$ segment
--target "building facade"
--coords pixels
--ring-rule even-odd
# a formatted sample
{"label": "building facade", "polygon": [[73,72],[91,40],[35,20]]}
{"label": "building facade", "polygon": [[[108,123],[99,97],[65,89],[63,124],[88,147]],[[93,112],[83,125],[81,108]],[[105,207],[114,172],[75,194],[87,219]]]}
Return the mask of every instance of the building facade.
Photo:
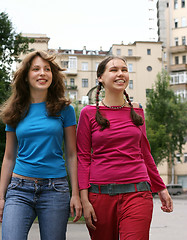
{"label": "building facade", "polygon": [[[158,32],[158,39],[163,42],[163,57],[166,61],[165,67],[170,75],[171,79],[170,81],[170,85],[176,95],[180,96],[182,101],[187,101],[187,40],[187,0],[158,0],[157,4]],[[171,175],[173,175],[173,179],[175,183],[179,183],[183,184],[183,187],[187,189],[187,142],[183,149],[183,154],[181,155],[177,153],[177,157],[175,160],[175,164],[172,169],[167,163],[163,163],[162,166],[160,164],[160,171],[164,174],[165,182],[170,182],[172,178]]]}

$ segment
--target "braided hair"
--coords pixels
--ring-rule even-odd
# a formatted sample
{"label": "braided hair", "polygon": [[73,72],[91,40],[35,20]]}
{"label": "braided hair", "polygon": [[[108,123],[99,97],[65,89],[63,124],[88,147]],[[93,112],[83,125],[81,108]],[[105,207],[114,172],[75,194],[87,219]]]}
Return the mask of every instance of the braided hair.
{"label": "braided hair", "polygon": [[[95,118],[97,122],[101,127],[100,131],[102,131],[105,129],[110,127],[110,123],[109,120],[103,117],[99,110],[99,94],[101,90],[102,86],[102,84],[100,81],[97,88],[96,97],[96,109],[97,109]],[[129,105],[131,108],[131,118],[134,124],[137,126],[143,125],[144,122],[142,117],[134,111],[133,105],[132,104],[129,98],[129,96],[126,91],[127,90],[124,90],[124,94],[127,101],[128,101]],[[126,64],[126,60],[123,58],[114,56],[110,56],[106,58],[99,64],[97,71],[97,77],[99,78],[104,73],[106,66],[108,62],[114,59],[119,59],[125,62]]]}

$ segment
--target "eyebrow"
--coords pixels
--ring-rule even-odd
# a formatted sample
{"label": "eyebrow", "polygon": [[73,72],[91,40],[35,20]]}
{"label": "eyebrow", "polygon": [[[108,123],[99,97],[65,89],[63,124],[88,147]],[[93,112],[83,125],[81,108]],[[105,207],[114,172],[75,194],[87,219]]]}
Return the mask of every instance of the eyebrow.
{"label": "eyebrow", "polygon": [[[32,67],[40,67],[40,65],[32,65]],[[50,64],[46,65],[43,67],[50,67]]]}
{"label": "eyebrow", "polygon": [[[119,67],[116,66],[112,66],[108,69],[117,68]],[[128,69],[128,67],[127,66],[123,66],[122,69]]]}

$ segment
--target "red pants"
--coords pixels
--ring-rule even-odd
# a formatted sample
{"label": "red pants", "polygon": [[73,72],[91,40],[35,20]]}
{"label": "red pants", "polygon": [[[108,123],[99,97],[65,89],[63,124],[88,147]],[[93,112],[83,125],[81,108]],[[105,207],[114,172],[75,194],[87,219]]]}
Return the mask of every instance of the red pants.
{"label": "red pants", "polygon": [[145,191],[146,192],[141,192],[122,194],[112,196],[105,194],[89,193],[89,199],[95,211],[97,218],[97,222],[94,223],[96,230],[88,229],[92,240],[149,240],[149,231],[152,217],[153,205],[153,200],[151,192]]}

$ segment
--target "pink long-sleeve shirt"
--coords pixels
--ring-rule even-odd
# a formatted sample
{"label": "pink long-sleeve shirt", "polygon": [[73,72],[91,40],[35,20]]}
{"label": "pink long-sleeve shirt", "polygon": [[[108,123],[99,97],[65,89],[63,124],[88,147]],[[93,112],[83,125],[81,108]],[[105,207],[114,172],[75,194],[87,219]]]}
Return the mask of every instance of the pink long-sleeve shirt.
{"label": "pink long-sleeve shirt", "polygon": [[[146,136],[146,131],[145,124],[138,127],[132,123],[130,115],[130,108],[126,107],[119,109],[111,109],[100,105],[100,113],[110,121],[110,127],[100,132],[100,127],[95,119],[96,107],[88,105],[82,109],[79,120],[77,131],[78,168],[78,173],[79,189],[86,189],[90,187],[90,183],[99,184],[104,184],[117,183],[121,184],[134,183],[145,181],[149,182],[151,186],[152,192],[158,192],[166,187],[159,174],[153,158],[150,151],[150,146]],[[134,108],[134,110],[144,118],[144,113],[142,108]]]}

